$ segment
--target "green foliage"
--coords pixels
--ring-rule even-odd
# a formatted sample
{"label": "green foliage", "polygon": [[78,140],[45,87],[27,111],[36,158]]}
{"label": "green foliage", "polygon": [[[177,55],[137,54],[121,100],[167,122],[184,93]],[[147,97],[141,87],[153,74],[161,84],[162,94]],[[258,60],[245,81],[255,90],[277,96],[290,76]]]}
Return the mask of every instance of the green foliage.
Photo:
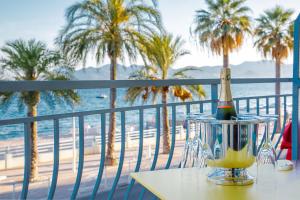
{"label": "green foliage", "polygon": [[138,42],[143,40],[144,36],[151,33],[157,29],[157,27],[161,28],[160,23],[160,15],[154,6],[149,6],[141,0],[133,0],[129,1],[121,0],[85,0],[75,4],[68,8],[66,14],[67,24],[61,32],[59,37],[57,38],[57,42],[62,48],[65,53],[79,61],[85,62],[89,53],[94,53],[97,62],[100,63],[107,56],[111,58],[124,60],[126,54],[131,60],[136,60]]}
{"label": "green foliage", "polygon": [[292,16],[294,12],[290,9],[285,9],[279,6],[277,6],[272,9],[267,10],[256,19],[257,23],[255,30],[255,36],[256,40],[254,44],[260,52],[261,51],[264,57],[270,56],[272,58],[280,61],[283,59],[287,58],[290,52],[293,48],[293,23]]}
{"label": "green foliage", "polygon": [[[169,74],[172,65],[181,57],[189,53],[187,50],[183,49],[183,40],[179,37],[174,38],[171,34],[163,33],[159,35],[154,34],[144,42],[144,46],[140,47],[145,62],[145,66],[142,70],[137,71],[130,76],[130,79],[139,80],[157,80],[190,78],[184,74],[187,70],[196,70],[193,68],[188,68],[180,70],[170,75]],[[154,101],[156,101],[158,95],[164,92],[170,92],[173,96],[178,98],[184,101],[187,99],[192,99],[192,94],[193,94],[199,97],[204,97],[205,93],[201,85],[197,85],[195,86],[172,86],[158,87],[154,86],[150,87],[133,87],[128,89],[125,99],[132,103],[141,97],[143,101],[147,101],[150,97]]]}
{"label": "green foliage", "polygon": [[[33,39],[28,41],[18,40],[8,42],[0,49],[3,55],[3,56],[0,60],[0,65],[3,70],[6,70],[13,74],[13,79],[19,81],[55,80],[69,80],[74,69],[63,55],[62,52],[49,50],[44,43]],[[32,91],[16,93],[10,92],[0,92],[0,105],[7,109],[14,99],[17,99],[20,110],[23,110],[24,104],[28,106],[35,106],[40,102],[40,97],[46,101],[48,105],[53,106],[55,100],[72,104],[75,102],[79,102],[79,97],[75,91],[71,90],[59,90],[55,91],[43,91],[45,92]]]}
{"label": "green foliage", "polygon": [[201,46],[208,47],[214,53],[218,55],[227,55],[234,50],[240,48],[242,45],[246,34],[251,34],[251,19],[248,14],[252,10],[245,5],[246,0],[205,0],[207,5],[207,9],[197,10],[194,20],[194,25],[191,29],[191,32],[197,37],[199,42]]}

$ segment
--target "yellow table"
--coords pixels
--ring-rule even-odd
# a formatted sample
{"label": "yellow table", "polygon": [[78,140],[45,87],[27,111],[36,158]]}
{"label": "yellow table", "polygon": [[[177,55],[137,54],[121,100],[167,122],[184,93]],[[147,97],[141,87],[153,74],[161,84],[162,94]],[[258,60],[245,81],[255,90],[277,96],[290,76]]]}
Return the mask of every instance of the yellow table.
{"label": "yellow table", "polygon": [[259,183],[254,183],[253,185],[245,186],[219,186],[207,181],[205,174],[200,172],[199,169],[193,168],[188,169],[175,169],[151,171],[135,173],[131,174],[132,178],[142,185],[162,200],[300,200],[300,170],[286,171],[276,171],[268,176],[263,175],[267,180],[258,179]]}

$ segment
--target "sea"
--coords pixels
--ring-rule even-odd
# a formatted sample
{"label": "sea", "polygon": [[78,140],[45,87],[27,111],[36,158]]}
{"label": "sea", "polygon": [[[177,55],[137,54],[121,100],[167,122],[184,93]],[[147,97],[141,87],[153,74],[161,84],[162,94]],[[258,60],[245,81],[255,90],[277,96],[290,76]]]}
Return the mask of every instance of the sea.
{"label": "sea", "polygon": [[[77,91],[80,96],[81,101],[78,105],[72,106],[59,102],[53,102],[53,106],[49,107],[42,98],[38,106],[38,115],[48,115],[78,111],[89,111],[109,108],[109,89],[89,89],[87,90],[79,90]],[[232,85],[232,89],[233,97],[248,97],[257,96],[274,95],[274,84],[268,83],[262,84],[236,84]],[[26,117],[27,112],[26,107],[23,109],[19,109],[17,97],[15,98],[9,106],[5,107],[4,106],[0,107],[0,120]],[[0,126],[0,140],[9,140],[23,137],[24,131],[23,123],[18,125],[14,124],[12,125]],[[138,129],[138,111],[128,111],[126,114],[126,128],[130,130]],[[42,121],[38,123],[38,132],[39,136],[49,136],[53,135],[53,121]],[[60,119],[60,134],[65,135],[70,134],[74,121],[72,118]],[[85,128],[100,127],[100,115],[85,116]],[[130,106],[133,104],[125,101],[126,89],[122,88],[117,90],[117,107],[125,107]],[[144,111],[144,117],[145,127],[151,127],[155,122],[155,109],[148,109]],[[184,106],[178,106],[176,111],[177,113],[177,121],[184,120],[186,115],[186,110]],[[281,94],[292,94],[292,83],[281,83]],[[143,102],[139,100],[132,105],[143,105],[160,103],[159,97],[156,102],[151,101]],[[204,86],[205,91],[207,95],[206,95],[205,99],[210,99],[210,86]],[[287,98],[287,110],[291,112],[292,102],[292,98]],[[239,112],[245,112],[246,101],[241,101],[240,103],[241,111]],[[195,105],[191,107],[191,112],[199,112],[199,105]],[[210,113],[211,112],[209,104],[204,104],[204,112]],[[251,111],[255,111],[256,102],[254,100],[250,102]],[[117,112],[117,130],[120,130],[120,114]],[[271,112],[274,111],[275,101],[270,99]],[[265,103],[263,99],[260,104],[260,108],[264,113],[265,107]],[[170,97],[168,102],[179,102],[179,100]],[[75,126],[78,127],[77,119],[75,119]],[[105,97],[100,99],[99,96]],[[108,123],[108,115],[107,117],[107,125]],[[196,97],[195,100],[199,100]]]}

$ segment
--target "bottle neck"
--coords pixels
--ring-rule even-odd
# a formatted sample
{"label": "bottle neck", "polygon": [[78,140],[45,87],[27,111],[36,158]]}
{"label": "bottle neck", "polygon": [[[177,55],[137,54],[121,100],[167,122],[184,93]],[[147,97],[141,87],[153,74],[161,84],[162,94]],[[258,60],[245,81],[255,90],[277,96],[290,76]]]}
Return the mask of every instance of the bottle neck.
{"label": "bottle neck", "polygon": [[221,102],[232,102],[231,85],[231,76],[230,69],[228,68],[224,68],[226,69],[222,69],[221,74],[221,88],[219,100]]}
{"label": "bottle neck", "polygon": [[230,69],[228,68],[223,68],[221,72],[221,88],[219,100],[217,108],[216,117],[217,119],[222,120],[231,120],[232,118],[237,116],[234,105],[231,92],[230,83],[231,78],[230,73]]}

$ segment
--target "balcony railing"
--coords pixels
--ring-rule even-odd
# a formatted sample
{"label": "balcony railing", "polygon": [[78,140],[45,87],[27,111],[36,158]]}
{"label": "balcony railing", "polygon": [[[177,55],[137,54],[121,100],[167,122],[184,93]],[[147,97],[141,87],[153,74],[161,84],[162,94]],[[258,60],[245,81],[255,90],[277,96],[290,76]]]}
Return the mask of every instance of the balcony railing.
{"label": "balcony railing", "polygon": [[[134,111],[138,112],[138,119],[139,129],[136,135],[139,145],[134,172],[138,172],[141,167],[145,134],[148,130],[144,130],[144,118],[146,109],[155,109],[155,148],[150,170],[155,170],[159,155],[161,131],[161,112],[162,104],[154,104],[152,105],[144,105],[124,107],[118,107],[114,109],[105,108],[103,109],[83,111],[40,116],[34,117],[26,117],[0,120],[0,126],[24,124],[24,174],[22,190],[20,198],[26,199],[28,193],[31,163],[30,123],[34,121],[45,121],[49,120],[53,121],[53,152],[54,156],[51,182],[48,194],[48,199],[53,199],[56,190],[60,161],[60,129],[62,119],[74,117],[78,119],[79,133],[79,157],[77,174],[71,196],[71,199],[75,199],[77,195],[81,182],[82,174],[84,168],[85,148],[84,150],[85,138],[85,117],[93,115],[100,115],[100,139],[101,155],[98,172],[91,197],[93,200],[97,195],[100,184],[103,180],[103,175],[105,166],[106,142],[107,137],[106,122],[107,115],[113,112],[120,113],[120,150],[119,161],[115,177],[111,188],[108,195],[108,199],[112,199],[116,190],[122,172],[125,156],[125,145],[128,132],[126,130],[126,114],[130,111]],[[197,112],[210,112],[215,110],[217,104],[219,79],[183,79],[185,80],[137,81],[128,80],[108,81],[37,81],[32,82],[28,81],[20,81],[16,82],[10,81],[2,81],[0,84],[0,92],[11,92],[52,90],[71,89],[91,89],[114,88],[123,88],[149,86],[191,85],[200,84],[210,86],[210,99],[185,102],[175,102],[166,104],[171,110],[171,149],[164,167],[166,169],[171,167],[176,141],[176,135],[180,132],[176,128],[177,107],[185,106],[185,113],[196,112],[190,107],[197,105],[199,109]],[[277,99],[282,99],[282,110],[284,118],[281,132],[275,138],[276,126],[274,126],[274,130],[272,136],[276,148],[278,148],[282,137],[284,127],[288,117],[287,112],[287,103],[291,98],[293,94],[282,94],[278,96],[271,95],[244,97],[239,97],[234,99],[237,111],[240,112],[255,112],[259,114],[263,112],[268,114],[280,112],[276,108]],[[270,78],[260,78],[258,79],[233,79],[232,84],[259,84],[275,83],[276,79]],[[131,190],[134,184],[134,180],[131,180],[123,199],[128,199]],[[290,83],[292,78],[282,78],[278,80],[282,83]],[[143,197],[144,189],[140,196]],[[254,100],[256,104],[251,104]],[[275,103],[271,105],[271,101]]]}

